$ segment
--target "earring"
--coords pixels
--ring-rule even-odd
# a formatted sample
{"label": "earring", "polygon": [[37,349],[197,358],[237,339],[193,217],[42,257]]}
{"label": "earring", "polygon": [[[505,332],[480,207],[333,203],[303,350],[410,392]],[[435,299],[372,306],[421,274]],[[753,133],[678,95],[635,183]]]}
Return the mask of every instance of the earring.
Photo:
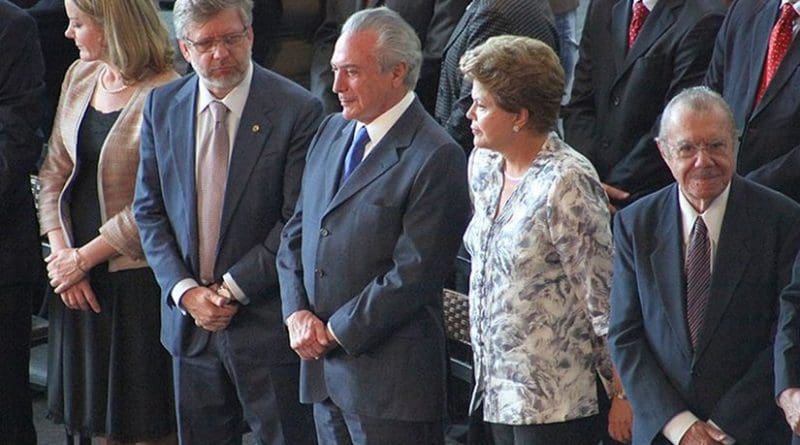
{"label": "earring", "polygon": [[520,131],[520,127],[518,125],[514,125],[512,129],[514,133],[518,133]]}

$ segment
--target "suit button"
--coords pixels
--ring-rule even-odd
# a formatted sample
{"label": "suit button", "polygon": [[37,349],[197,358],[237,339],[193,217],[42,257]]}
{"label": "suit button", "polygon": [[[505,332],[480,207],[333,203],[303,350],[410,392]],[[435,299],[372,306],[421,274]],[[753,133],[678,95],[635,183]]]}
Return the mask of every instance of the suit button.
{"label": "suit button", "polygon": [[620,105],[620,101],[619,97],[615,96],[614,95],[612,102],[612,103],[614,107],[618,107]]}
{"label": "suit button", "polygon": [[324,270],[318,268],[316,270],[315,268],[315,273],[319,279],[325,276],[325,274]]}
{"label": "suit button", "polygon": [[320,234],[320,236],[325,237],[329,235],[330,233],[328,229],[326,228],[321,228],[319,232]]}

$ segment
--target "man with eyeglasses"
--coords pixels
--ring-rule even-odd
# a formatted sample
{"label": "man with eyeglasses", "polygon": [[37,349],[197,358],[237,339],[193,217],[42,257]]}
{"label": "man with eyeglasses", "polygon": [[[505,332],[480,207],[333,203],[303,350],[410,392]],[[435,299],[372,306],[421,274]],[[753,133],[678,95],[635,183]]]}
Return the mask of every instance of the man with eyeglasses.
{"label": "man with eyeglasses", "polygon": [[288,335],[282,319],[275,260],[282,227],[293,211],[298,194],[306,150],[321,118],[321,104],[311,94],[290,81],[251,62],[252,37],[252,0],[177,0],[174,6],[174,22],[181,52],[196,72],[152,92],[145,105],[140,163],[134,210],[146,256],[162,289],[162,342],[173,356],[179,440],[184,444],[240,444],[242,431],[248,427],[260,444],[315,444],[311,410],[298,402],[299,359],[288,346]]}
{"label": "man with eyeglasses", "polygon": [[669,102],[662,116],[657,146],[676,183],[641,199],[617,213],[614,220],[614,257],[609,347],[634,413],[633,444],[789,444],[789,429],[781,416],[773,396],[773,334],[777,320],[779,294],[789,280],[792,262],[800,244],[800,205],[782,195],[734,174],[737,152],[735,123],[730,109],[720,95],[705,87],[696,87],[680,93]]}

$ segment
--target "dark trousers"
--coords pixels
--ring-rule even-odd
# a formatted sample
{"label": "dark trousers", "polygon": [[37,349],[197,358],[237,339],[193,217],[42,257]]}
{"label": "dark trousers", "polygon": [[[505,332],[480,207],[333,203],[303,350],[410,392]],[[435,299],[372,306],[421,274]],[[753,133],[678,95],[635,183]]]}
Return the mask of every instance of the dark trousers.
{"label": "dark trousers", "polygon": [[441,422],[415,422],[376,418],[343,411],[334,403],[329,398],[322,402],[314,404],[314,416],[319,444],[325,445],[443,445],[444,441],[443,427]]}
{"label": "dark trousers", "polygon": [[551,445],[555,444],[574,445],[596,445],[599,439],[599,419],[597,415],[589,417],[556,423],[533,425],[518,425],[490,424],[494,445]]}
{"label": "dark trousers", "polygon": [[[299,364],[271,365],[265,361],[270,352],[256,346],[235,356],[231,352],[227,334],[223,331],[212,335],[208,345],[200,355],[189,357],[175,357],[173,361],[179,438],[181,445],[241,445],[241,436],[249,426],[260,445],[316,445],[311,407],[299,403]],[[254,345],[262,346],[255,340]]]}
{"label": "dark trousers", "polygon": [[38,286],[27,284],[0,287],[0,443],[24,445],[36,444],[37,440],[32,417],[32,403],[29,385],[29,372],[31,321],[31,302],[33,294],[38,291]]}

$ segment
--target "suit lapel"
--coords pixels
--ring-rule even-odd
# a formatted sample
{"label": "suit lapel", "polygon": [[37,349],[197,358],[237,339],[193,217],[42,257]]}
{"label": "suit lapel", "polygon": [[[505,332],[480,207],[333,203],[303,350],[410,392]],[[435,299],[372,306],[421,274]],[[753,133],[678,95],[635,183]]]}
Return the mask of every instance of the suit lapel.
{"label": "suit lapel", "polygon": [[353,120],[344,125],[342,129],[337,132],[329,144],[329,148],[326,152],[324,163],[327,167],[323,169],[325,173],[323,188],[325,194],[324,201],[329,209],[333,200],[339,189],[339,184],[345,157],[354,136],[355,124]]}
{"label": "suit lapel", "polygon": [[[198,83],[196,75],[193,80],[186,83],[177,93],[169,115],[169,127],[172,131],[169,136],[169,144],[173,161],[179,181],[184,205],[189,209],[185,213],[187,219],[184,223],[184,227],[188,228],[188,239],[196,240],[198,236],[197,227],[197,205],[195,165],[196,161],[196,112],[195,108]],[[195,241],[189,247],[193,270],[199,270],[198,257],[198,246]]]}
{"label": "suit lapel", "polygon": [[267,141],[273,127],[266,116],[273,106],[269,96],[263,92],[270,90],[265,87],[260,75],[260,68],[254,67],[253,77],[248,98],[243,111],[232,150],[227,178],[223,209],[220,228],[220,241],[224,240],[227,229],[230,224],[234,212],[247,186],[258,186],[258,184],[249,184],[249,178],[262,153],[268,146]]}
{"label": "suit lapel", "polygon": [[474,16],[475,9],[479,7],[477,0],[473,0],[467,7],[464,13],[451,34],[444,49],[443,48],[442,54],[445,54],[448,50],[458,38],[467,28],[469,24]]}
{"label": "suit lapel", "polygon": [[712,274],[711,293],[706,312],[702,330],[699,337],[695,360],[701,355],[710,342],[732,298],[750,259],[748,240],[757,239],[750,233],[751,227],[757,227],[757,222],[751,218],[747,211],[746,201],[739,194],[738,179],[734,178],[731,189],[721,231]]}
{"label": "suit lapel", "polygon": [[673,185],[666,203],[664,214],[656,229],[657,239],[655,248],[650,257],[650,262],[656,282],[657,291],[678,346],[680,350],[688,360],[692,355],[691,343],[688,333],[688,326],[686,318],[685,291],[685,280],[682,241],[682,227],[677,196],[678,190],[677,186]]}
{"label": "suit lapel", "polygon": [[661,0],[656,5],[647,18],[634,44],[629,50],[625,58],[622,69],[618,74],[619,77],[626,71],[631,68],[635,61],[643,56],[662,35],[674,24],[678,17],[679,9],[683,4],[685,0]]}
{"label": "suit lapel", "polygon": [[616,69],[619,74],[628,51],[628,32],[631,15],[631,5],[630,0],[619,0],[612,6],[612,12],[611,31],[613,51]]}

